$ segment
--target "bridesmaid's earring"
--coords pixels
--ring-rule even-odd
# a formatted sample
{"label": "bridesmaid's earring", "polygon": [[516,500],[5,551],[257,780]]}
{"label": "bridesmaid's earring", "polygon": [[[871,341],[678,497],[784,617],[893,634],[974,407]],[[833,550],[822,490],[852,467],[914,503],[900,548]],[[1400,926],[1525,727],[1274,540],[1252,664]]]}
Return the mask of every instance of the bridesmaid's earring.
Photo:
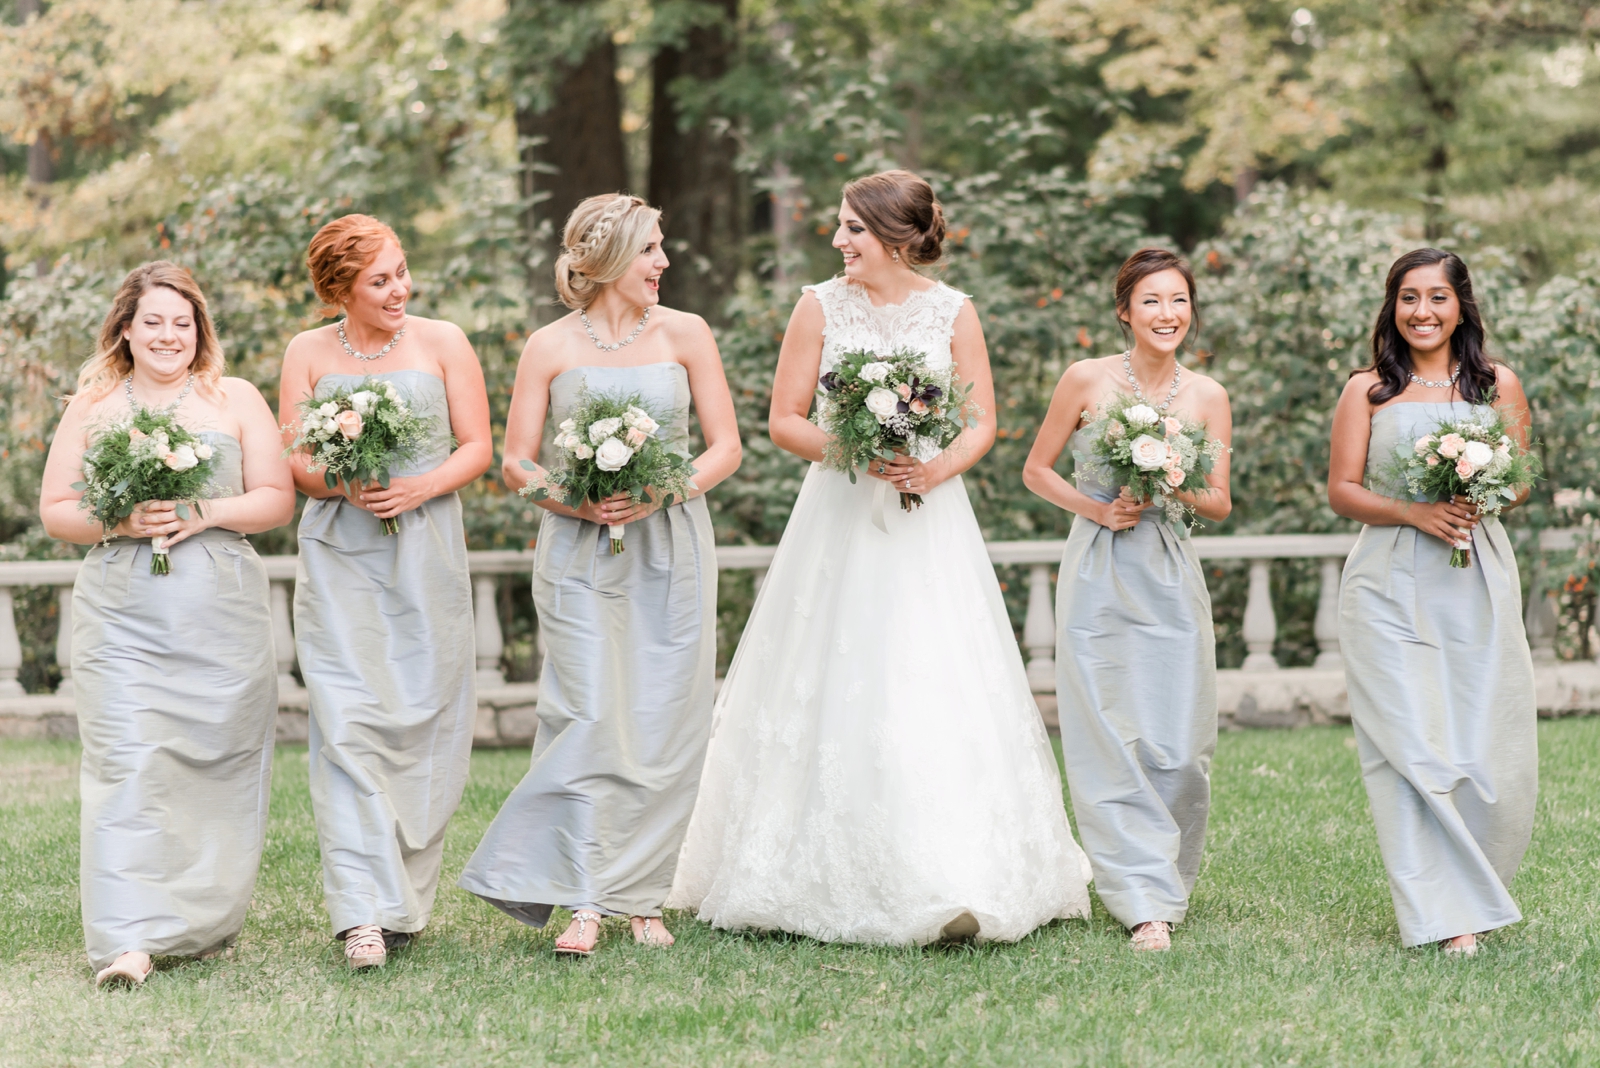
{"label": "bridesmaid's earring", "polygon": [[900,261],[900,255],[898,250],[892,250],[892,258],[894,262],[899,263]]}

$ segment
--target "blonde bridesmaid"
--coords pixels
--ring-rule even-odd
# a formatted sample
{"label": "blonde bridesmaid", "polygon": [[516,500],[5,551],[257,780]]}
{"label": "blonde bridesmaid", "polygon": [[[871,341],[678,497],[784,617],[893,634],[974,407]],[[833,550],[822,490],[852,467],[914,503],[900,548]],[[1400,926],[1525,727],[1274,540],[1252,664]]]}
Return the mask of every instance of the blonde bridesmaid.
{"label": "blonde bridesmaid", "polygon": [[[1499,518],[1479,516],[1463,499],[1433,502],[1411,499],[1391,472],[1393,457],[1439,423],[1500,410],[1510,417],[1511,433],[1524,448],[1531,428],[1527,401],[1515,373],[1485,353],[1485,331],[1465,263],[1453,253],[1423,248],[1400,257],[1390,270],[1372,341],[1373,363],[1352,375],[1335,410],[1328,494],[1334,512],[1365,524],[1342,572],[1340,637],[1358,753],[1404,946],[1436,944],[1452,955],[1476,953],[1479,934],[1518,922],[1522,916],[1508,889],[1531,838],[1537,790],[1536,700],[1515,553]],[[1471,540],[1471,566],[1450,567],[1452,544]]]}
{"label": "blonde bridesmaid", "polygon": [[[412,283],[404,251],[390,227],[366,215],[349,215],[323,226],[311,243],[307,261],[315,290],[329,311],[343,311],[339,322],[302,333],[291,341],[283,361],[279,418],[295,432],[298,402],[373,378],[394,385],[415,412],[433,419],[430,443],[411,462],[392,471],[391,483],[329,489],[301,454],[294,457],[295,485],[310,498],[300,524],[294,617],[297,657],[310,700],[310,787],[322,853],[326,907],[352,969],[378,966],[429,921],[441,865],[444,832],[465,787],[476,710],[471,597],[459,489],[485,473],[492,459],[487,398],[481,367],[464,333],[454,324],[407,314]],[[398,533],[386,536],[381,519],[397,519]]]}
{"label": "blonde bridesmaid", "polygon": [[[51,445],[41,493],[41,518],[50,536],[90,547],[74,587],[72,674],[81,741],[80,894],[88,955],[98,983],[143,984],[155,956],[206,956],[232,946],[241,931],[257,875],[266,822],[277,696],[266,572],[245,536],[280,526],[292,518],[295,497],[273,414],[254,385],[222,374],[225,364],[202,293],[187,269],[158,261],[133,270],[120,286]],[[79,507],[82,456],[96,427],[124,419],[140,407],[168,412],[211,447],[214,467],[204,507],[179,509],[173,501],[146,501],[112,530],[104,530]],[[151,538],[165,537],[172,573],[151,575]]]}

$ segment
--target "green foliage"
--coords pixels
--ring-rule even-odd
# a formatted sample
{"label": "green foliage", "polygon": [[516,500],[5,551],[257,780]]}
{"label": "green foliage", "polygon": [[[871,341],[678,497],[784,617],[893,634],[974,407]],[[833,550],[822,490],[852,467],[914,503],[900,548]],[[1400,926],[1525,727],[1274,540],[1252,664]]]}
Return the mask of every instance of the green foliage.
{"label": "green foliage", "polygon": [[1100,478],[1117,488],[1127,488],[1137,501],[1156,501],[1167,521],[1188,528],[1194,526],[1194,508],[1174,496],[1174,492],[1203,493],[1209,489],[1207,477],[1227,448],[1218,440],[1208,437],[1206,423],[1159,414],[1154,408],[1126,393],[1119,393],[1106,403],[1098,416],[1086,411],[1083,416],[1095,420],[1085,428],[1091,442],[1092,462]]}
{"label": "green foliage", "polygon": [[91,513],[107,535],[142,503],[150,501],[176,501],[179,518],[189,519],[187,502],[193,502],[197,511],[213,474],[211,447],[177,421],[173,414],[141,407],[129,419],[91,430],[89,444],[82,457],[83,481],[73,483],[71,488],[81,491],[80,507]]}
{"label": "green foliage", "polygon": [[847,474],[854,484],[857,471],[873,459],[891,460],[897,455],[918,456],[947,447],[981,415],[970,400],[971,384],[961,384],[949,370],[939,371],[926,366],[926,354],[904,350],[884,356],[866,351],[843,353],[830,371],[821,376],[815,420],[829,436],[824,465]]}
{"label": "green foliage", "polygon": [[[369,376],[352,386],[333,391],[325,396],[307,398],[297,403],[298,427],[294,441],[285,449],[285,456],[307,456],[307,472],[323,471],[326,487],[379,485],[388,489],[392,468],[412,462],[427,443],[434,428],[434,419],[414,412],[391,383]],[[398,518],[390,517],[382,520],[386,536],[399,532]]]}

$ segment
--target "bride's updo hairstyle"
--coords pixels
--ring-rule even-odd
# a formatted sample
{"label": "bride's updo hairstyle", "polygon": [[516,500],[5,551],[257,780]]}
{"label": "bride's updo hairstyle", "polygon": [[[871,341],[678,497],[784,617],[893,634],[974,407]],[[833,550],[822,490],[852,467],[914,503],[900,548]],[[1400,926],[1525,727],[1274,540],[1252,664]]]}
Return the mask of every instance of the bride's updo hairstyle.
{"label": "bride's updo hairstyle", "polygon": [[649,241],[652,230],[659,220],[660,212],[640,197],[618,193],[593,196],[581,201],[568,218],[563,232],[562,250],[555,264],[555,283],[558,297],[567,308],[582,310],[591,305],[605,286],[621,278]]}
{"label": "bride's updo hairstyle", "polygon": [[82,365],[77,384],[78,394],[97,400],[106,395],[132,372],[134,364],[130,345],[122,334],[132,324],[140,298],[152,289],[165,287],[184,298],[191,305],[196,333],[195,355],[190,366],[197,385],[204,391],[217,391],[224,368],[224,355],[209,314],[204,293],[187,268],[168,261],[153,261],[136,268],[127,275],[117,290],[98,336],[95,353]]}
{"label": "bride's updo hairstyle", "polygon": [[363,214],[350,214],[325,224],[314,236],[307,250],[307,264],[315,293],[324,306],[318,312],[323,318],[335,316],[348,301],[359,274],[375,260],[387,241],[400,245],[399,239],[391,227],[377,219]]}
{"label": "bride's updo hairstyle", "polygon": [[1191,311],[1190,338],[1198,338],[1201,328],[1201,316],[1197,297],[1195,277],[1187,261],[1167,249],[1148,247],[1133,253],[1119,269],[1114,286],[1114,301],[1118,324],[1126,342],[1131,346],[1132,342],[1131,328],[1125,317],[1131,315],[1131,299],[1136,286],[1142,279],[1165,270],[1174,270],[1180,273],[1187,285]]}
{"label": "bride's updo hairstyle", "polygon": [[887,247],[900,250],[911,267],[934,264],[941,258],[943,242],[947,231],[943,210],[928,182],[910,171],[898,169],[876,173],[847,183],[843,189],[843,196],[874,236]]}
{"label": "bride's updo hairstyle", "polygon": [[1497,379],[1494,366],[1486,351],[1486,331],[1466,264],[1456,253],[1426,247],[1406,253],[1394,262],[1387,276],[1385,298],[1375,324],[1371,342],[1372,364],[1351,374],[1374,370],[1380,379],[1368,392],[1369,403],[1377,406],[1402,394],[1408,386],[1413,369],[1410,349],[1395,321],[1400,290],[1406,275],[1415,268],[1442,264],[1448,282],[1458,298],[1461,320],[1449,338],[1452,357],[1457,361],[1461,373],[1456,386],[1463,400],[1474,404],[1489,403],[1494,396]]}

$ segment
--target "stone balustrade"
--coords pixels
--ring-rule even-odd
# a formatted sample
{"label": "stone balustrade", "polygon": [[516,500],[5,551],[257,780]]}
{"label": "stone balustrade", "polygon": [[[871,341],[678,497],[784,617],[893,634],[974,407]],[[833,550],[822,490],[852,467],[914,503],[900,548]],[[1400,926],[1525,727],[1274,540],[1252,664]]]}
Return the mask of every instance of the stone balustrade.
{"label": "stone balustrade", "polygon": [[[1219,716],[1229,726],[1292,725],[1348,719],[1337,624],[1338,585],[1343,559],[1354,544],[1355,534],[1196,536],[1193,542],[1202,560],[1248,560],[1249,582],[1241,632],[1248,652],[1241,668],[1219,671]],[[79,566],[77,561],[0,561],[0,736],[76,737],[71,674],[71,588]],[[476,551],[468,554],[473,589],[479,711],[476,735],[479,744],[528,744],[536,726],[537,682],[506,682],[500,667],[504,644],[496,601],[501,581],[524,581],[532,568],[532,551]],[[1055,725],[1055,610],[1052,571],[1066,544],[1060,539],[987,543],[993,564],[1027,568],[1027,602],[1022,639],[1029,679],[1047,723]],[[1525,620],[1535,662],[1541,715],[1600,712],[1600,663],[1556,661],[1554,593],[1529,600]],[[1279,627],[1270,591],[1273,560],[1310,559],[1320,560],[1320,591],[1312,629],[1320,650],[1311,668],[1282,668],[1274,655]],[[54,586],[60,616],[54,653],[63,679],[53,694],[26,694],[17,679],[23,656],[13,609],[15,588]],[[306,734],[307,695],[296,679],[291,603],[295,556],[264,557],[271,586],[270,601],[280,694],[279,741],[304,741]],[[775,546],[727,546],[718,548],[719,569],[755,571],[758,585],[776,550]],[[1572,548],[1574,531],[1552,530],[1541,533],[1540,552]]]}

